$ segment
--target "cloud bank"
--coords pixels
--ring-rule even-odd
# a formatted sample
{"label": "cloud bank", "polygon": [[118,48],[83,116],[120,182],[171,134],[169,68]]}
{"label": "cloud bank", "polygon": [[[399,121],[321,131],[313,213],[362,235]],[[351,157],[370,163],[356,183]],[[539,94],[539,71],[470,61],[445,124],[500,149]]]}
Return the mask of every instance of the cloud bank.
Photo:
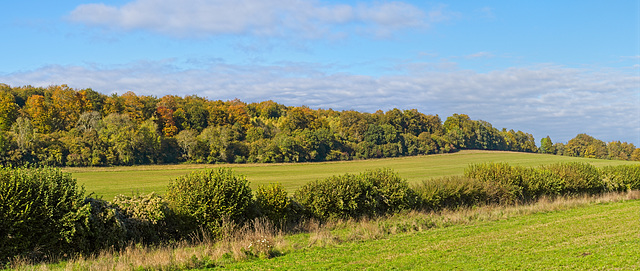
{"label": "cloud bank", "polygon": [[150,31],[174,37],[205,37],[217,35],[250,35],[272,37],[282,37],[293,36],[310,39],[327,38],[339,38],[354,31],[373,35],[377,37],[386,37],[397,31],[414,28],[426,28],[432,23],[448,19],[449,15],[441,5],[426,13],[416,6],[403,2],[378,2],[371,4],[326,4],[311,0],[236,0],[232,1],[222,0],[136,0],[121,6],[115,6],[103,4],[85,4],[77,6],[68,16],[69,21],[90,26],[103,27],[109,29],[130,31],[135,30]]}
{"label": "cloud bank", "polygon": [[640,78],[633,74],[612,70],[591,70],[573,69],[557,66],[541,66],[525,68],[512,68],[484,73],[460,70],[440,72],[413,70],[405,75],[369,76],[341,73],[324,73],[321,67],[304,64],[290,64],[266,66],[249,66],[212,63],[206,67],[185,68],[174,60],[139,62],[117,66],[47,66],[36,70],[0,75],[0,81],[13,86],[27,85],[42,86],[65,84],[75,88],[90,88],[105,93],[133,91],[141,95],[154,95],[160,97],[167,94],[204,96],[209,98],[226,100],[237,98],[247,102],[271,100],[288,105],[305,105],[315,108],[352,109],[369,112],[394,108],[409,109],[415,108],[427,114],[439,114],[443,119],[454,113],[469,114],[471,118],[489,121],[499,129],[504,127],[533,133],[537,140],[548,135],[556,142],[565,142],[579,133],[586,133],[606,141],[619,140],[640,144]]}

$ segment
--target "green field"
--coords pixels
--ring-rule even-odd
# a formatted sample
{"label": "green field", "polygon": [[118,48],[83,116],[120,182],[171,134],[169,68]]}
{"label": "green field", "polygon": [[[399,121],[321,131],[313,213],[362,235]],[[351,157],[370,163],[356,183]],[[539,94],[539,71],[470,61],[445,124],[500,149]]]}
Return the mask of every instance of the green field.
{"label": "green field", "polygon": [[261,184],[280,183],[291,193],[304,184],[311,181],[345,173],[355,173],[373,169],[386,167],[396,171],[410,182],[417,182],[434,177],[463,174],[465,168],[470,164],[488,162],[507,162],[512,165],[533,166],[561,162],[577,161],[590,163],[596,166],[601,166],[623,164],[639,164],[637,162],[591,159],[540,154],[510,152],[465,150],[458,153],[385,159],[333,162],[286,164],[241,164],[219,165],[162,165],[119,167],[89,168],[65,168],[64,171],[70,172],[87,191],[103,197],[107,200],[111,200],[115,195],[124,194],[156,192],[162,194],[166,191],[167,183],[178,176],[187,174],[195,170],[217,167],[232,167],[236,173],[244,174],[254,188]]}
{"label": "green field", "polygon": [[294,251],[272,259],[250,261],[223,265],[224,269],[263,270],[360,270],[364,269],[375,270],[409,269],[420,270],[636,270],[640,269],[640,229],[638,225],[639,218],[640,200],[595,204],[561,211],[545,212],[518,216],[503,220],[483,222],[434,229],[416,233],[395,235],[385,239],[360,242],[348,242],[323,248],[316,247]]}

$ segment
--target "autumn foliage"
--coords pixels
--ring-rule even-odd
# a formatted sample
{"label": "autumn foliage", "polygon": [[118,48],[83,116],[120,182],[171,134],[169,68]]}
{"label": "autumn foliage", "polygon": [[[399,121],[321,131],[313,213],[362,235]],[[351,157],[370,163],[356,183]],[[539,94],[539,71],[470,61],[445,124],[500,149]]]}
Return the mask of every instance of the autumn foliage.
{"label": "autumn foliage", "polygon": [[408,110],[393,109],[386,112],[365,113],[354,111],[315,110],[304,106],[285,106],[272,101],[246,103],[236,99],[228,101],[211,100],[193,95],[184,97],[169,95],[163,97],[143,96],[132,93],[105,95],[89,89],[76,90],[64,85],[44,88],[31,86],[15,87],[0,84],[0,165],[37,164],[55,166],[97,166],[174,163],[243,163],[302,162],[365,159],[441,153],[446,153],[461,149],[476,149],[533,152],[611,159],[640,160],[640,150],[625,142],[605,143],[582,133],[566,144],[552,143],[550,138],[543,138],[539,150],[532,135],[525,132],[495,128],[487,121],[475,120],[464,114],[454,114],[443,121],[438,115],[427,115],[414,109]]}

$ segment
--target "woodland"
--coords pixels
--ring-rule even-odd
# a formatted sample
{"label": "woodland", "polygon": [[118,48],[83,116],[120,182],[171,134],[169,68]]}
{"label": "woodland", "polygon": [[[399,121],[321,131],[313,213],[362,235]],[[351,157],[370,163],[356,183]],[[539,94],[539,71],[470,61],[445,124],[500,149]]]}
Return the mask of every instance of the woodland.
{"label": "woodland", "polygon": [[499,150],[523,152],[533,152],[582,157],[640,161],[640,150],[630,143],[615,141],[606,143],[586,134],[580,134],[566,143],[553,143],[550,137],[542,138],[538,147],[532,135],[526,132],[495,128],[488,121],[474,120],[464,114],[454,114],[443,121],[440,116],[422,113],[415,109],[394,109],[372,113],[326,109],[314,109],[304,106],[288,106],[272,101],[247,103],[237,99],[225,101],[209,99],[193,95],[183,97],[172,95],[161,97],[137,95],[133,92],[106,95],[90,89],[74,89],[64,85],[44,87],[23,86],[15,87],[0,83],[0,164],[7,166],[37,165],[56,166],[104,166],[183,163],[268,163],[330,161],[395,157],[452,152],[463,149]]}

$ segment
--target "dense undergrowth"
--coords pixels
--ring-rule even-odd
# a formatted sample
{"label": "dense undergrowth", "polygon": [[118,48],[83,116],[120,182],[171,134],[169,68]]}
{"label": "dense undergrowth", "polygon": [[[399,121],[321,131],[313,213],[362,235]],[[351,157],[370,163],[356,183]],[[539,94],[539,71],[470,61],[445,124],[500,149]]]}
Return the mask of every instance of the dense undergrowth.
{"label": "dense undergrowth", "polygon": [[[409,212],[431,213],[464,207],[491,206],[509,206],[537,201],[543,198],[597,194],[640,189],[640,165],[598,168],[584,163],[562,163],[530,168],[491,163],[472,165],[465,171],[465,175],[427,180],[412,187],[396,173],[388,169],[380,169],[357,174],[346,174],[308,183],[290,197],[279,184],[259,187],[253,194],[245,177],[236,175],[229,169],[221,168],[192,173],[172,181],[165,198],[155,194],[127,196],[121,195],[111,202],[86,196],[70,175],[51,168],[0,168],[0,261],[6,265],[22,261],[31,262],[62,260],[72,258],[93,257],[106,253],[123,253],[135,247],[153,247],[167,249],[205,240],[210,244],[222,240],[228,250],[240,252],[219,257],[230,257],[235,260],[245,257],[268,257],[277,256],[275,233],[314,232],[320,242],[332,242],[316,229],[339,220],[367,221]],[[188,264],[190,259],[174,259],[173,268],[183,268],[208,266],[206,256],[197,256],[193,266]],[[404,230],[395,225],[374,235],[383,235]],[[434,221],[424,221],[408,227],[428,228]],[[219,251],[219,245],[208,247]]]}

